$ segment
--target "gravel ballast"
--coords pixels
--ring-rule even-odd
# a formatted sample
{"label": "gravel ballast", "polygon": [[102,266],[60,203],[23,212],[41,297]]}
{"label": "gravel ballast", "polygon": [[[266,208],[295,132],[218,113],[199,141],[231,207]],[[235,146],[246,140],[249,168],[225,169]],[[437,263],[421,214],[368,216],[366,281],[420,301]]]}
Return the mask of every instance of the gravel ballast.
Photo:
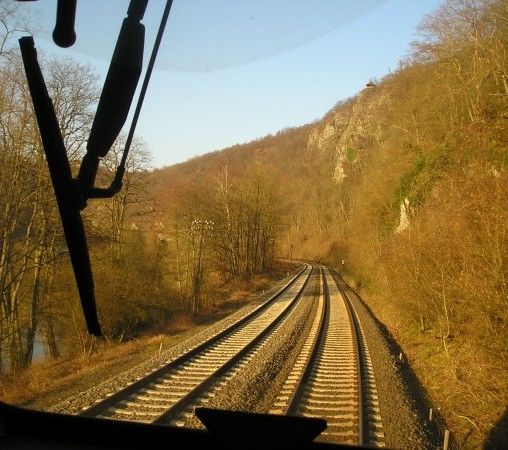
{"label": "gravel ballast", "polygon": [[[268,412],[285,380],[289,374],[303,344],[304,338],[308,333],[312,321],[306,319],[314,317],[317,305],[315,298],[319,277],[316,270],[309,280],[303,297],[284,320],[282,326],[259,348],[255,348],[252,352],[254,356],[248,357],[248,363],[232,370],[233,375],[224,383],[217,383],[212,387],[214,395],[203,400],[201,405],[212,408],[263,413]],[[189,427],[202,428],[201,422],[194,416],[187,419],[185,425]]]}

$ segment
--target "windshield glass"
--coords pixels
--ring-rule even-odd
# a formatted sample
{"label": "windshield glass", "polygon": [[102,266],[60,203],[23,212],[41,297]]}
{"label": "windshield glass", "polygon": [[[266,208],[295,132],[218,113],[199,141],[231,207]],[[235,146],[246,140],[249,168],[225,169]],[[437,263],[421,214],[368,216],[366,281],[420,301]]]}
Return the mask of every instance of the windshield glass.
{"label": "windshield glass", "polygon": [[[325,419],[327,429],[309,438],[336,444],[432,448],[443,444],[473,446],[495,444],[505,430],[508,395],[507,274],[506,141],[508,9],[505,0],[431,0],[424,2],[389,0],[174,1],[133,137],[129,129],[166,2],[148,2],[142,20],[127,9],[144,1],[78,1],[75,16],[76,43],[60,49],[52,39],[58,3],[0,0],[0,103],[1,125],[0,160],[0,400],[34,409],[190,428],[209,426],[204,408]],[[27,61],[39,64],[61,134],[48,132],[52,106],[34,94],[38,85]],[[110,63],[121,28],[128,38],[119,58]],[[56,141],[65,165],[53,165]],[[22,36],[33,36],[36,60],[28,40],[17,42]],[[117,167],[126,168],[120,190]]]}

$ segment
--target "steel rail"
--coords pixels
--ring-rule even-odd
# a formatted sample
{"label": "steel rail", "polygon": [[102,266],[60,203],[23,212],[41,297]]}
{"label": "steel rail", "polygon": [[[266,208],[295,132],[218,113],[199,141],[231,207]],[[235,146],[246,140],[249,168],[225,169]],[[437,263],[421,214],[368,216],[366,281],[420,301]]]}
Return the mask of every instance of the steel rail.
{"label": "steel rail", "polygon": [[79,414],[90,417],[98,416],[103,411],[108,409],[116,403],[142,389],[146,384],[154,381],[161,377],[168,371],[177,367],[187,360],[200,353],[210,347],[254,318],[266,310],[281,296],[294,285],[297,280],[302,276],[309,266],[305,265],[293,278],[266,301],[238,321],[230,325],[215,335],[198,344],[193,348],[150,372],[146,376],[141,377],[124,387],[109,395],[105,398],[96,402]]}
{"label": "steel rail", "polygon": [[336,282],[329,270],[321,268],[323,292],[311,327],[299,355],[270,412],[277,414],[319,416],[329,421],[330,431],[323,431],[322,439],[334,442],[364,444],[363,419],[362,379],[360,351],[355,321],[342,291],[337,287],[332,298],[329,283]]}
{"label": "steel rail", "polygon": [[296,381],[296,388],[290,397],[285,414],[288,415],[295,415],[299,404],[301,401],[307,381],[318,358],[319,354],[319,349],[323,346],[329,319],[329,293],[324,274],[323,268],[320,266],[320,278],[322,289],[323,303],[316,332],[314,336],[308,336],[311,340],[311,351],[307,358],[305,365],[305,369]]}
{"label": "steel rail", "polygon": [[361,394],[362,404],[362,428],[360,428],[363,438],[362,445],[381,447],[385,447],[385,438],[382,424],[373,367],[371,361],[366,339],[355,307],[347,291],[347,285],[336,271],[329,270],[348,307],[356,330],[361,371],[361,386],[362,390]]}
{"label": "steel rail", "polygon": [[359,324],[352,310],[352,305],[346,292],[338,282],[333,273],[329,270],[330,275],[336,284],[341,294],[344,301],[351,325],[354,337],[354,344],[356,356],[357,377],[358,383],[358,430],[359,440],[358,445],[363,446],[365,438],[364,433],[363,396],[363,388],[362,365],[360,343],[361,337],[359,333]]}

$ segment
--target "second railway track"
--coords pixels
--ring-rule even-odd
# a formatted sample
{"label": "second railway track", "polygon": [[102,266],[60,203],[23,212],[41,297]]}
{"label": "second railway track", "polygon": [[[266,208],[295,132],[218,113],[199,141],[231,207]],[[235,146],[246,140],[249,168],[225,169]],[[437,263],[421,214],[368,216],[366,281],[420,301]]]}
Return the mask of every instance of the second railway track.
{"label": "second railway track", "polygon": [[328,442],[367,445],[380,447],[384,446],[384,437],[372,366],[365,337],[355,310],[339,278],[325,269],[321,269],[322,286],[317,310],[311,328],[290,374],[286,380],[271,409],[271,413],[325,418],[327,422],[327,428],[318,439]]}
{"label": "second railway track", "polygon": [[169,363],[154,373],[122,389],[84,411],[82,415],[168,424],[212,383],[222,376],[268,334],[285,316],[299,300],[312,271],[312,267],[306,267],[283,289],[264,305],[228,329],[204,343],[194,350]]}

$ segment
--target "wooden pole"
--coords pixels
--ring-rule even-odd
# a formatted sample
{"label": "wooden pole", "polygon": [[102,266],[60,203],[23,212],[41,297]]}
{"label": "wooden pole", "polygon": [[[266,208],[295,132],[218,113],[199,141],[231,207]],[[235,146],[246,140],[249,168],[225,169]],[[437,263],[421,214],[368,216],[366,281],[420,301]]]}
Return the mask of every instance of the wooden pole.
{"label": "wooden pole", "polygon": [[450,433],[448,429],[445,430],[443,446],[443,450],[448,450],[449,446],[449,443]]}

